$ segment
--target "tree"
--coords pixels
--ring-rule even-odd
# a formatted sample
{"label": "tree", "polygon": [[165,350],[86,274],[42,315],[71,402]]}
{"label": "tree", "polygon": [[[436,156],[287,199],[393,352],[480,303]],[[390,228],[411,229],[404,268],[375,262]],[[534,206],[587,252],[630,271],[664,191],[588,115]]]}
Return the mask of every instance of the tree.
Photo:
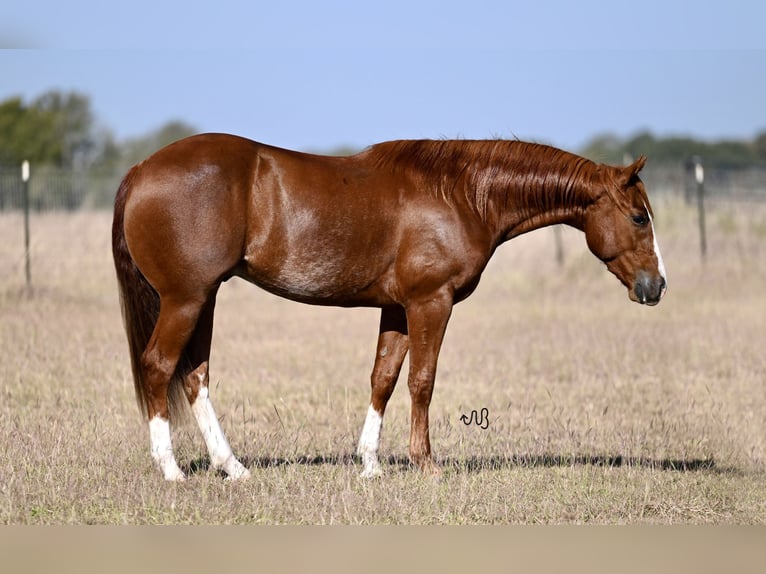
{"label": "tree", "polygon": [[88,97],[77,93],[62,93],[58,91],[49,91],[37,98],[30,105],[25,104],[21,98],[15,97],[0,103],[0,163],[18,164],[25,159],[37,164],[50,164],[60,167],[82,167],[92,161],[95,149],[92,133],[93,125],[93,118]]}
{"label": "tree", "polygon": [[624,143],[623,148],[624,152],[632,157],[638,157],[642,154],[649,156],[654,155],[653,150],[655,150],[657,146],[657,141],[653,135],[648,131],[644,131],[635,135],[630,139]]}
{"label": "tree", "polygon": [[644,154],[650,158],[652,165],[664,163],[680,165],[685,163],[695,156],[701,157],[706,166],[730,169],[746,168],[757,164],[766,165],[766,131],[762,132],[753,140],[722,140],[709,142],[687,137],[655,137],[651,132],[643,131],[626,140],[609,135],[603,135],[593,138],[581,152],[584,156],[599,162],[619,164],[626,155],[634,157]]}
{"label": "tree", "polygon": [[753,145],[754,149],[754,154],[758,161],[766,163],[766,131],[762,131],[756,138]]}
{"label": "tree", "polygon": [[180,120],[173,120],[166,123],[156,130],[144,136],[129,140],[121,146],[121,152],[120,165],[123,170],[141,161],[156,151],[168,144],[183,138],[197,133],[196,128]]}
{"label": "tree", "polygon": [[624,144],[618,137],[612,134],[602,134],[591,139],[583,150],[582,155],[594,161],[601,163],[618,164],[622,161],[624,154]]}
{"label": "tree", "polygon": [[66,94],[56,91],[51,91],[42,95],[33,102],[32,107],[49,122],[49,134],[60,148],[58,164],[69,167],[82,167],[90,161],[95,147],[93,135],[93,115],[88,97],[74,92]]}
{"label": "tree", "polygon": [[21,98],[15,97],[0,103],[0,164],[19,164],[22,160],[20,158],[24,155],[25,151],[22,144],[22,140],[18,137],[18,133],[23,122],[25,111]]}

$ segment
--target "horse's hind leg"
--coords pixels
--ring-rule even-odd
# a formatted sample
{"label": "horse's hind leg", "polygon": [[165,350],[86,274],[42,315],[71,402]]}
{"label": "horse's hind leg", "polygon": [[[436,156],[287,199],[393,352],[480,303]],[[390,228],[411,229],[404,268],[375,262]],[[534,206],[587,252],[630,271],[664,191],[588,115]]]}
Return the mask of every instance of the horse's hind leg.
{"label": "horse's hind leg", "polygon": [[152,456],[167,480],[184,480],[184,474],[179,468],[173,453],[170,432],[168,390],[184,349],[194,330],[202,305],[196,300],[179,301],[169,297],[161,298],[159,317],[142,359],[142,367],[149,420],[151,451]]}
{"label": "horse's hind leg", "polygon": [[358,453],[362,458],[364,468],[360,476],[367,478],[379,476],[382,472],[378,458],[380,435],[385,409],[397,382],[403,361],[407,353],[408,347],[407,322],[403,307],[383,308],[381,315],[380,329],[374,366],[371,378],[371,401],[358,446]]}
{"label": "horse's hind leg", "polygon": [[247,479],[250,475],[249,471],[236,459],[220,425],[209,395],[209,360],[213,326],[213,319],[216,293],[212,292],[202,310],[193,335],[187,347],[186,354],[193,369],[185,378],[184,388],[193,413],[205,441],[213,467],[225,471],[230,479]]}

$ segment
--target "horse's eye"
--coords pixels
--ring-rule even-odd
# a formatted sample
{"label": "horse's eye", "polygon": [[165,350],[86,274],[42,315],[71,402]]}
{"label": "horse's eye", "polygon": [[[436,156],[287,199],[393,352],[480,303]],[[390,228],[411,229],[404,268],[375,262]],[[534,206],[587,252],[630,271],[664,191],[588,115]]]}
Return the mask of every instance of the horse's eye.
{"label": "horse's eye", "polygon": [[640,213],[642,214],[636,214],[631,217],[633,222],[637,225],[640,226],[645,226],[649,221],[648,217],[646,214]]}

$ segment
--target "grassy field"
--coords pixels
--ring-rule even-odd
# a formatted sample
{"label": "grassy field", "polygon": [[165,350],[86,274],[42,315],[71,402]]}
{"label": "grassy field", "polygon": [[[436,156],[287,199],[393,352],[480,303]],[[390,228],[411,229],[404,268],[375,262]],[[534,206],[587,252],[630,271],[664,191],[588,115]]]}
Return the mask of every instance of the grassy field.
{"label": "grassy field", "polygon": [[[540,230],[501,247],[474,295],[455,309],[443,348],[431,411],[432,445],[444,475],[439,483],[408,468],[409,398],[403,379],[390,404],[383,430],[384,479],[369,482],[358,478],[362,466],[353,454],[369,401],[369,374],[376,344],[377,311],[316,308],[280,300],[236,279],[223,286],[219,298],[211,364],[212,397],[233,448],[252,471],[251,481],[231,484],[209,469],[203,441],[192,425],[173,431],[177,457],[191,479],[182,484],[165,484],[148,454],[148,431],[135,406],[109,248],[111,217],[108,213],[45,214],[32,216],[32,293],[24,290],[23,232],[21,215],[0,213],[0,524],[153,524],[284,523],[299,524],[656,523],[766,523],[766,206],[715,206],[708,214],[708,261],[701,263],[693,211],[678,203],[657,201],[654,209],[669,278],[669,294],[657,308],[631,304],[623,287],[587,251],[582,234],[565,229],[565,265],[556,266],[552,230]],[[464,426],[460,416],[487,407],[490,427]]]}

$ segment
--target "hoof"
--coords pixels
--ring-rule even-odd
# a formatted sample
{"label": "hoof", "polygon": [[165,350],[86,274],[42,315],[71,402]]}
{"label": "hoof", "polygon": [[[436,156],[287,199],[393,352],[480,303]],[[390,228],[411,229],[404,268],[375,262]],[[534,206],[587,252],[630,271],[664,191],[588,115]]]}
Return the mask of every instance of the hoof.
{"label": "hoof", "polygon": [[382,468],[379,465],[373,466],[372,465],[365,468],[360,474],[360,478],[367,479],[367,480],[379,478],[383,476]]}
{"label": "hoof", "polygon": [[442,474],[442,470],[433,460],[429,458],[416,464],[423,476],[431,478],[437,482],[441,480]]}
{"label": "hoof", "polygon": [[241,464],[237,459],[232,456],[221,466],[228,475],[225,480],[230,481],[241,481],[248,480],[251,476],[250,471]]}
{"label": "hoof", "polygon": [[164,477],[166,481],[171,482],[185,482],[186,478],[185,474],[179,469],[176,468],[177,472],[171,472],[165,473]]}

